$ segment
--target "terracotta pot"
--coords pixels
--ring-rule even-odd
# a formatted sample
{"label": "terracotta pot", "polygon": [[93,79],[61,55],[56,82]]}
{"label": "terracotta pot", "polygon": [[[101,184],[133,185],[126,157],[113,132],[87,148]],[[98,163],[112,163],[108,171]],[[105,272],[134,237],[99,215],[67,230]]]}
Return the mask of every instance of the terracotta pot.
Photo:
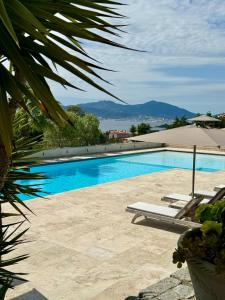
{"label": "terracotta pot", "polygon": [[[187,261],[187,263],[192,282],[195,294],[197,300],[225,300],[225,273],[220,274],[216,273],[215,269],[215,265],[203,260],[196,258],[197,259]],[[180,238],[178,242],[179,247],[182,247],[182,241],[186,233],[184,233]]]}

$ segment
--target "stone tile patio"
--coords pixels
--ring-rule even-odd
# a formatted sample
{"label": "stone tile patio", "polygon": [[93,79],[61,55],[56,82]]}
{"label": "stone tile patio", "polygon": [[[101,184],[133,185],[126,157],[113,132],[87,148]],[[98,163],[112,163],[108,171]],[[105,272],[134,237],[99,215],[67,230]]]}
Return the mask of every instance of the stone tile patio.
{"label": "stone tile patio", "polygon": [[[130,223],[133,216],[125,212],[126,205],[138,201],[167,205],[159,200],[164,195],[172,191],[176,192],[189,193],[191,188],[191,171],[185,170],[170,170],[123,180],[59,194],[52,196],[47,199],[37,199],[26,202],[36,215],[30,215],[31,225],[26,237],[34,242],[23,245],[18,249],[17,254],[30,253],[30,258],[16,267],[18,271],[31,273],[27,276],[28,283],[19,285],[13,290],[9,292],[6,299],[23,300],[31,299],[72,300],[122,300],[130,296],[135,296],[144,287],[149,286],[168,276],[177,269],[172,263],[171,256],[176,244],[179,235],[184,229],[141,220],[135,225]],[[214,185],[225,183],[225,172],[210,173],[196,172],[196,186],[200,189],[212,189]]]}

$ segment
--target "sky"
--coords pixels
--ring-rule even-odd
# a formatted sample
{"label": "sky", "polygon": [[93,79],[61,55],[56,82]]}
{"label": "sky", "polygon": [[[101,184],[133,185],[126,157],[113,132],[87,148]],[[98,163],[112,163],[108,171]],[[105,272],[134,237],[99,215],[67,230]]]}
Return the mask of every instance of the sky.
{"label": "sky", "polygon": [[[123,33],[120,39],[113,39],[131,48],[147,51],[145,52],[136,52],[88,42],[84,45],[87,52],[94,58],[101,61],[105,67],[116,70],[118,72],[99,72],[104,78],[110,81],[113,85],[101,84],[108,90],[129,104],[143,103],[154,99],[182,107],[194,112],[204,113],[210,111],[214,113],[225,112],[225,0],[120,0],[128,5],[120,7],[120,12],[129,17],[122,22],[128,25],[126,29],[127,33]],[[66,105],[103,100],[115,101],[110,97],[88,86],[64,71],[60,70],[62,76],[84,88],[87,92],[79,92],[70,88],[66,90],[62,87],[55,84],[50,84],[57,99]]]}

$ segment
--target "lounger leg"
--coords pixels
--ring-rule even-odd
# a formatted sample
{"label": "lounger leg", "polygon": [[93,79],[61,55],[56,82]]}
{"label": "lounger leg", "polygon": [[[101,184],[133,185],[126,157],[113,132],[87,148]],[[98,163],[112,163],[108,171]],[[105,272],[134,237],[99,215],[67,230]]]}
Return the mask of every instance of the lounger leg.
{"label": "lounger leg", "polygon": [[135,215],[132,220],[131,223],[134,223],[136,219],[144,215],[140,214],[135,214]]}

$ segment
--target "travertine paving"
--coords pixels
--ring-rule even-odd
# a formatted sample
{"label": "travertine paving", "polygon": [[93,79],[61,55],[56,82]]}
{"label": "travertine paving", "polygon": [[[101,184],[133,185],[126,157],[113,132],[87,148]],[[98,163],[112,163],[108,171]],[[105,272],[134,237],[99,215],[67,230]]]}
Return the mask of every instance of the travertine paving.
{"label": "travertine paving", "polygon": [[[16,270],[30,273],[27,277],[29,283],[19,285],[7,294],[7,299],[24,300],[30,299],[73,300],[123,300],[128,297],[135,296],[144,287],[149,286],[168,276],[177,269],[172,263],[171,256],[178,238],[178,234],[185,229],[177,228],[141,220],[135,225],[130,223],[133,216],[125,212],[126,205],[138,201],[168,205],[159,199],[168,192],[189,193],[191,189],[191,170],[170,170],[123,180],[59,194],[52,196],[47,199],[38,199],[27,201],[28,206],[35,212],[36,216],[30,215],[31,225],[26,237],[34,242],[20,246],[17,254],[30,253],[30,258],[17,266]],[[200,189],[212,189],[214,185],[225,183],[225,172],[212,173],[196,172],[196,186]]]}

